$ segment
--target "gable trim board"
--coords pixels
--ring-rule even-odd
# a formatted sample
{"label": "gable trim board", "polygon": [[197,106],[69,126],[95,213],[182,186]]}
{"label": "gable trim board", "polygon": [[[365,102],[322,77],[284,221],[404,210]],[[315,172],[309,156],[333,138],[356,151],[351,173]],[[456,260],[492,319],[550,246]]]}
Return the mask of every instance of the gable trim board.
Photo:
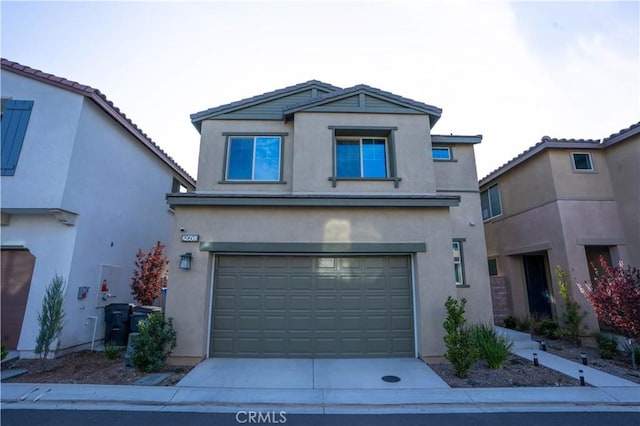
{"label": "gable trim board", "polygon": [[[202,121],[210,119],[251,120],[281,120],[290,121],[297,112],[317,112],[399,114],[424,114],[429,116],[431,127],[435,124],[440,117],[442,112],[440,108],[410,99],[406,98],[365,85],[359,85],[343,89],[314,80],[310,81],[224,105],[191,114],[191,122],[201,132]],[[296,95],[308,93],[302,101]]]}

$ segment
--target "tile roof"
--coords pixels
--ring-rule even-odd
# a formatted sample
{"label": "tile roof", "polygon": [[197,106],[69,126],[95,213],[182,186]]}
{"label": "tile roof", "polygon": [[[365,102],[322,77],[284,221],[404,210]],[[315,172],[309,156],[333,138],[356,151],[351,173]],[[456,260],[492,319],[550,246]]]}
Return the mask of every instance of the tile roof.
{"label": "tile roof", "polygon": [[73,92],[91,99],[116,121],[124,127],[135,137],[165,163],[180,175],[189,183],[195,186],[195,180],[145,133],[104,95],[99,90],[62,77],[57,76],[2,58],[1,59],[1,69],[8,71]]}
{"label": "tile roof", "polygon": [[479,181],[479,185],[481,186],[496,178],[547,148],[566,148],[589,149],[602,149],[640,133],[640,122],[639,122],[608,137],[602,140],[598,139],[576,139],[552,138],[548,136],[543,136],[539,142],[491,172]]}
{"label": "tile roof", "polygon": [[623,129],[616,133],[612,134],[608,137],[602,140],[604,145],[610,145],[614,143],[618,142],[632,136],[640,133],[640,122],[634,124],[627,128]]}

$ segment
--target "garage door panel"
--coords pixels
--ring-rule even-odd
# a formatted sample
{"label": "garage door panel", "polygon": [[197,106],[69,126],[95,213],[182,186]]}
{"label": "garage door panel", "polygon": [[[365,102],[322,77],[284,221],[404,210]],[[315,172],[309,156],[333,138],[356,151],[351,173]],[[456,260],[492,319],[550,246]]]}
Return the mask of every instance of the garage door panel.
{"label": "garage door panel", "polygon": [[268,294],[262,298],[263,301],[262,308],[267,311],[277,310],[278,311],[285,311],[287,308],[287,298],[285,294],[276,295]]}
{"label": "garage door panel", "polygon": [[216,266],[211,352],[211,356],[278,357],[381,357],[414,355],[413,318],[411,293],[409,256],[318,257],[304,256],[218,256]]}
{"label": "garage door panel", "polygon": [[292,294],[289,298],[290,298],[290,305],[289,307],[291,311],[311,311],[313,304],[313,299],[311,295]]}
{"label": "garage door panel", "polygon": [[294,291],[310,291],[313,286],[313,277],[310,275],[293,275],[289,277],[289,290]]}
{"label": "garage door panel", "polygon": [[[215,308],[220,310],[225,309],[235,310],[236,306],[236,298],[234,294],[224,294],[220,293],[216,298],[215,303]],[[238,302],[242,302],[239,299]]]}
{"label": "garage door panel", "polygon": [[262,320],[263,321],[262,326],[263,326],[263,330],[267,331],[271,331],[284,330],[287,328],[287,318],[284,316],[273,316],[265,315]]}
{"label": "garage door panel", "polygon": [[241,291],[260,290],[263,285],[263,277],[260,275],[240,275],[237,280],[237,285],[236,283],[237,288]]}
{"label": "garage door panel", "polygon": [[316,290],[320,291],[325,290],[329,290],[333,291],[337,290],[338,286],[338,279],[334,276],[320,276],[316,278]]}
{"label": "garage door panel", "polygon": [[250,310],[259,311],[261,308],[261,302],[262,300],[259,295],[244,295],[240,298],[238,298],[234,295],[224,296],[224,304],[222,305],[216,303],[216,308],[232,309],[235,307],[232,305],[237,305],[237,308],[242,311],[246,310]]}
{"label": "garage door panel", "polygon": [[265,287],[267,290],[282,291],[288,290],[287,289],[288,280],[286,275],[275,275],[273,276],[268,276],[264,278]]}

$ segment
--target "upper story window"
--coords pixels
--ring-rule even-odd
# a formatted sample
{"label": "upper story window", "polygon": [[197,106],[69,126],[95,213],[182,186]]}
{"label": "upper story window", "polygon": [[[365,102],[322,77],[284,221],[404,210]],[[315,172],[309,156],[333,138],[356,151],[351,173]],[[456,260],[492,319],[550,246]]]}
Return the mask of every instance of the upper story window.
{"label": "upper story window", "polygon": [[225,179],[228,181],[251,181],[276,182],[280,181],[281,171],[281,154],[282,136],[228,136],[226,170]]}
{"label": "upper story window", "polygon": [[454,268],[454,272],[455,282],[457,286],[465,286],[464,271],[463,257],[462,246],[462,240],[454,240],[452,245],[453,251]]}
{"label": "upper story window", "polygon": [[346,180],[392,181],[397,189],[401,178],[397,177],[395,160],[394,135],[395,127],[364,127],[342,126],[329,126],[333,133],[333,173],[329,180],[336,186],[337,181]]}
{"label": "upper story window", "polygon": [[27,129],[34,101],[14,100],[6,98],[2,100],[1,127],[1,176],[14,176],[20,155]]}
{"label": "upper story window", "polygon": [[336,141],[336,177],[369,178],[383,178],[388,177],[387,158],[387,143],[386,139],[378,138],[338,138]]}
{"label": "upper story window", "polygon": [[577,153],[572,153],[572,161],[573,167],[575,171],[594,171],[591,155],[590,153],[581,153],[575,152]]}
{"label": "upper story window", "polygon": [[501,207],[500,192],[497,184],[492,186],[486,190],[481,192],[481,204],[483,220],[485,220],[502,214]]}
{"label": "upper story window", "polygon": [[451,151],[450,147],[432,147],[432,156],[434,160],[451,160],[452,158]]}

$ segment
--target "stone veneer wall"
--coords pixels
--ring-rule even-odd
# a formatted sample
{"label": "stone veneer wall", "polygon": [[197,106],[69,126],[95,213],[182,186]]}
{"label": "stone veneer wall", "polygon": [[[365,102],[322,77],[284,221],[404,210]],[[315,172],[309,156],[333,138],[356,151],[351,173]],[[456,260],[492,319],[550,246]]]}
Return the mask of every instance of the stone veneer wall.
{"label": "stone veneer wall", "polygon": [[490,276],[490,283],[493,311],[494,325],[503,326],[503,320],[507,317],[513,314],[511,306],[507,282],[507,278],[503,276]]}

